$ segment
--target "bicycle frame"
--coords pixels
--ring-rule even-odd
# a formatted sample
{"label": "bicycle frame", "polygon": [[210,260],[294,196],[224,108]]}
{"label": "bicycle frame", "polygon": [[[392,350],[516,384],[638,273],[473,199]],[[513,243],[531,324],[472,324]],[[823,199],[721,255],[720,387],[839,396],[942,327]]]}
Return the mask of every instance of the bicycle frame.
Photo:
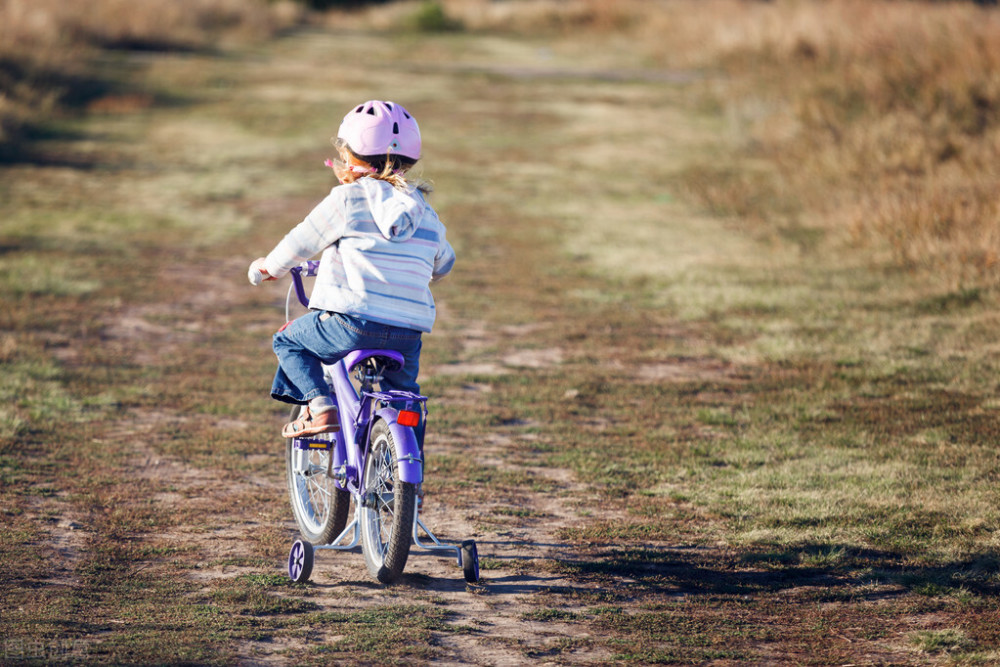
{"label": "bicycle frame", "polygon": [[[406,391],[374,391],[373,384],[381,379],[379,373],[383,363],[395,361],[402,364],[402,355],[384,350],[354,350],[337,363],[323,365],[324,374],[333,391],[333,398],[339,411],[341,429],[333,433],[292,440],[296,453],[295,466],[297,471],[304,472],[308,469],[308,451],[320,449],[331,451],[327,473],[338,487],[349,492],[354,498],[355,517],[329,545],[315,545],[315,549],[349,550],[357,547],[361,539],[361,511],[375,503],[369,498],[374,482],[364,478],[372,429],[377,420],[384,420],[391,433],[401,481],[420,485],[424,475],[422,455],[413,427],[399,424],[400,404],[404,410],[418,413],[421,423],[427,419],[426,397]],[[427,551],[445,551],[455,555],[461,568],[470,556],[474,561],[478,579],[478,557],[474,550],[462,555],[472,541],[468,540],[460,546],[443,543],[427,527],[420,518],[420,506],[418,502],[413,523],[411,537],[414,544]],[[319,261],[309,261],[291,270],[294,291],[301,305],[309,307],[301,275],[315,276]],[[286,301],[286,321],[290,320],[291,288]],[[360,388],[356,389],[349,375],[355,369]],[[434,544],[427,544],[420,540],[420,529]]]}
{"label": "bicycle frame", "polygon": [[[333,449],[332,463],[333,473],[338,485],[356,495],[366,493],[361,475],[367,452],[367,446],[372,426],[377,418],[384,420],[392,433],[402,481],[418,484],[423,481],[422,457],[413,429],[398,424],[399,410],[390,404],[405,401],[411,410],[419,405],[421,420],[426,418],[425,397],[408,392],[376,392],[362,388],[360,395],[350,381],[347,368],[351,360],[350,355],[346,360],[324,367],[333,388],[341,422],[341,430],[333,434],[332,441],[325,438],[304,438],[294,440],[298,449]],[[351,356],[367,355],[371,351],[361,351]]]}
{"label": "bicycle frame", "polygon": [[[414,393],[400,391],[374,392],[371,387],[380,377],[371,373],[372,367],[359,370],[360,394],[349,379],[349,370],[376,356],[375,350],[356,350],[334,364],[324,364],[324,373],[334,392],[333,397],[339,411],[341,429],[333,434],[334,438],[307,438],[295,439],[295,448],[304,450],[333,448],[332,471],[338,486],[357,496],[363,496],[367,491],[365,481],[361,479],[371,429],[376,419],[384,419],[392,434],[402,481],[419,484],[423,481],[422,457],[414,430],[398,423],[399,408],[393,406],[404,402],[409,410],[419,411],[421,421],[426,419],[426,397]],[[304,306],[308,306],[302,281],[302,271],[313,276],[319,262],[307,262],[305,266],[292,269],[293,284],[298,299]]]}
{"label": "bicycle frame", "polygon": [[[354,519],[330,545],[317,545],[316,549],[353,549],[360,541],[360,527],[358,515],[362,508],[369,505],[370,488],[376,481],[365,479],[364,474],[370,434],[376,419],[384,419],[392,435],[402,481],[419,485],[423,480],[423,463],[416,437],[412,428],[400,425],[397,421],[399,410],[389,405],[391,401],[407,401],[409,410],[420,405],[420,419],[426,419],[425,397],[408,392],[376,392],[364,388],[367,383],[363,380],[360,395],[349,379],[348,368],[354,359],[363,358],[372,351],[362,350],[351,353],[345,360],[324,367],[335,393],[334,398],[340,412],[341,429],[325,438],[319,437],[293,439],[293,446],[302,453],[298,460],[305,463],[305,451],[317,449],[332,449],[329,472],[337,486],[350,492],[356,498]],[[350,543],[343,545],[339,543],[353,533]]]}

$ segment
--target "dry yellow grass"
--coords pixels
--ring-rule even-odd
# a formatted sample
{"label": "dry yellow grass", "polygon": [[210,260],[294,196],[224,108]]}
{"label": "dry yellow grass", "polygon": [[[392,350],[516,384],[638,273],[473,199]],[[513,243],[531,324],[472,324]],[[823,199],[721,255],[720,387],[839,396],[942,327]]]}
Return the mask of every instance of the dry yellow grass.
{"label": "dry yellow grass", "polygon": [[[959,3],[841,0],[828,2],[717,0],[526,0],[499,3],[486,0],[440,0],[445,13],[468,30],[524,34],[581,49],[582,56],[596,63],[602,49],[629,49],[638,68],[704,68],[727,76],[711,78],[710,90],[743,146],[728,163],[693,170],[688,189],[714,210],[746,218],[745,223],[767,231],[768,226],[821,229],[825,237],[884,262],[921,272],[950,287],[994,286],[1000,278],[1000,11]],[[96,45],[204,47],[224,38],[260,37],[300,18],[299,5],[227,0],[92,0],[70,3],[59,0],[0,0],[0,148],[26,119],[57,109],[62,92],[45,73],[78,74],[86,53]],[[332,15],[331,21],[341,27],[359,22],[381,28],[397,28],[423,6],[418,1],[375,6],[362,13]],[[740,175],[749,159],[755,166],[750,175]]]}
{"label": "dry yellow grass", "polygon": [[[948,287],[994,286],[1000,279],[1000,11],[966,3],[841,0],[831,2],[711,0],[621,0],[617,2],[534,0],[512,3],[490,3],[483,0],[444,0],[441,5],[470,29],[528,32],[556,37],[583,37],[600,50],[603,38],[626,38],[638,66],[722,70],[728,76],[712,90],[737,134],[745,136],[745,151],[720,166],[714,179],[699,171],[692,191],[714,210],[749,216],[751,225],[790,225],[824,229],[827,237],[872,255],[873,260],[917,271]],[[733,177],[748,159],[770,165],[764,178]]]}
{"label": "dry yellow grass", "polygon": [[[845,0],[839,2],[703,3],[700,9],[686,2],[663,4],[677,12],[678,40],[662,39],[659,55],[665,63],[723,66],[733,77],[722,102],[753,139],[752,157],[766,157],[776,168],[780,182],[775,189],[792,194],[812,225],[820,219],[834,238],[846,231],[850,242],[893,263],[932,276],[949,287],[995,285],[1000,281],[1000,201],[1000,13],[965,3],[864,2]],[[661,15],[662,26],[645,25],[647,31],[662,31],[673,23]],[[682,3],[691,11],[677,11]]]}
{"label": "dry yellow grass", "polygon": [[278,27],[295,18],[299,11],[293,3],[268,3],[242,0],[88,0],[77,2],[65,2],[58,0],[1,0],[0,5],[0,56],[29,56],[43,61],[47,58],[58,59],[63,51],[90,44],[123,45],[170,45],[197,48],[215,44],[221,38],[258,38],[270,34]]}
{"label": "dry yellow grass", "polygon": [[969,4],[867,3],[845,1],[830,3],[780,3],[752,8],[759,29],[746,31],[743,43],[733,42],[723,61],[755,87],[742,93],[773,101],[772,113],[752,129],[761,153],[772,158],[786,182],[809,209],[822,215],[833,229],[847,229],[854,244],[887,252],[894,263],[936,276],[951,286],[994,285],[1000,280],[1000,210],[998,206],[1000,151],[1000,13]]}
{"label": "dry yellow grass", "polygon": [[194,49],[214,47],[222,41],[261,39],[297,21],[302,13],[299,6],[291,2],[267,3],[260,1],[231,0],[83,0],[76,2],[57,0],[0,0],[0,147],[18,140],[24,123],[55,112],[75,80],[86,77],[88,60],[99,48]]}

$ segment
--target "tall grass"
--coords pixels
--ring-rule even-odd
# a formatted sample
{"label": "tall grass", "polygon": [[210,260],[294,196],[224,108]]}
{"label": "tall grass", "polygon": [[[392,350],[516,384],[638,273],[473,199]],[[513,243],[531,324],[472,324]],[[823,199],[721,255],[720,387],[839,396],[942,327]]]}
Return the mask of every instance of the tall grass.
{"label": "tall grass", "polygon": [[[1000,285],[1000,31],[1000,11],[960,2],[835,0],[830,2],[717,0],[524,0],[498,3],[485,0],[442,0],[440,21],[469,30],[516,33],[571,43],[579,37],[634,52],[635,66],[702,69],[726,75],[707,77],[707,84],[725,116],[753,140],[723,161],[691,170],[680,181],[687,191],[716,211],[735,216],[758,228],[809,228],[877,262],[910,269],[952,288]],[[69,100],[87,55],[99,48],[203,48],[225,38],[266,35],[297,19],[297,5],[234,0],[90,0],[70,3],[57,0],[0,0],[0,150],[20,138],[28,121],[57,110]],[[392,3],[367,10],[371,24],[409,26],[419,3]]]}
{"label": "tall grass", "polygon": [[171,47],[199,48],[214,44],[220,37],[260,37],[271,33],[289,10],[284,7],[278,9],[263,2],[240,0],[88,0],[68,3],[56,0],[4,0],[0,5],[0,47],[5,55],[38,54],[50,56],[65,48],[83,44],[142,48]]}
{"label": "tall grass", "polygon": [[830,3],[783,3],[746,9],[747,25],[757,27],[735,35],[721,58],[729,70],[753,85],[741,94],[772,101],[771,113],[756,122],[757,154],[773,159],[781,177],[812,211],[821,214],[832,229],[847,229],[854,244],[886,251],[896,264],[939,276],[952,285],[996,285],[1000,279],[1000,93],[1000,13],[966,4],[876,3],[845,1]]}
{"label": "tall grass", "polygon": [[[818,224],[855,247],[872,251],[895,264],[936,278],[949,286],[996,285],[1000,280],[1000,14],[968,3],[870,2],[844,0],[837,2],[714,3],[715,12],[701,10],[706,25],[695,21],[696,8],[680,22],[689,40],[681,50],[669,39],[670,49],[658,52],[663,62],[722,66],[734,81],[721,101],[735,120],[750,126],[753,143],[747,156],[766,159],[775,167],[780,191],[789,193],[803,206],[807,224]],[[723,9],[730,19],[720,20]]]}
{"label": "tall grass", "polygon": [[97,93],[97,87],[87,63],[102,49],[183,50],[210,48],[222,41],[261,39],[297,21],[301,10],[291,2],[266,4],[263,0],[83,0],[72,2],[57,0],[0,0],[0,152],[12,152],[23,138],[28,124],[58,112],[68,106],[79,105]]}
{"label": "tall grass", "polygon": [[536,0],[502,3],[479,0],[444,0],[445,11],[471,30],[523,32],[553,38],[617,39],[611,47],[631,49],[637,67],[694,68],[710,71],[707,84],[722,112],[750,141],[737,153],[685,175],[686,189],[715,211],[741,217],[754,226],[812,228],[877,262],[910,269],[949,287],[993,286],[1000,283],[1000,18],[1000,10],[966,2],[836,0],[832,2],[716,0],[621,0],[617,2]]}

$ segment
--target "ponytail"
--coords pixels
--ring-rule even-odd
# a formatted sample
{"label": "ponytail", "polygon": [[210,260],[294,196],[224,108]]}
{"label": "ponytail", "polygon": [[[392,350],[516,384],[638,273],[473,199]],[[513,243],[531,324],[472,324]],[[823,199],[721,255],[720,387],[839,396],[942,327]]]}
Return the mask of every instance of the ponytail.
{"label": "ponytail", "polygon": [[412,182],[406,177],[407,173],[414,163],[412,162],[408,165],[397,165],[396,160],[390,158],[384,160],[384,164],[380,170],[376,168],[371,174],[368,174],[369,177],[388,182],[397,189],[404,191],[413,188],[425,194],[430,193],[433,189],[430,183],[421,179]]}

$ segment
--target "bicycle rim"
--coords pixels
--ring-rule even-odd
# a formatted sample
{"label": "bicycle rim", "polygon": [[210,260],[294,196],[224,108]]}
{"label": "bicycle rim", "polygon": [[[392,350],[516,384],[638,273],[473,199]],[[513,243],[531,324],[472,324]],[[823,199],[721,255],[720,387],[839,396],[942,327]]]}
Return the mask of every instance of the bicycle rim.
{"label": "bicycle rim", "polygon": [[[298,450],[289,439],[286,446],[287,481],[292,509],[302,537],[314,544],[328,544],[346,527],[350,497],[348,492],[337,487],[334,481],[328,474],[331,451],[323,450]],[[297,411],[293,410],[293,420]]]}
{"label": "bicycle rim", "polygon": [[398,477],[398,468],[392,435],[384,422],[380,421],[373,426],[370,450],[366,465],[366,480],[368,491],[366,504],[361,513],[362,544],[366,562],[371,574],[384,583],[392,581],[402,573],[408,556],[415,509],[415,485],[400,481]]}

